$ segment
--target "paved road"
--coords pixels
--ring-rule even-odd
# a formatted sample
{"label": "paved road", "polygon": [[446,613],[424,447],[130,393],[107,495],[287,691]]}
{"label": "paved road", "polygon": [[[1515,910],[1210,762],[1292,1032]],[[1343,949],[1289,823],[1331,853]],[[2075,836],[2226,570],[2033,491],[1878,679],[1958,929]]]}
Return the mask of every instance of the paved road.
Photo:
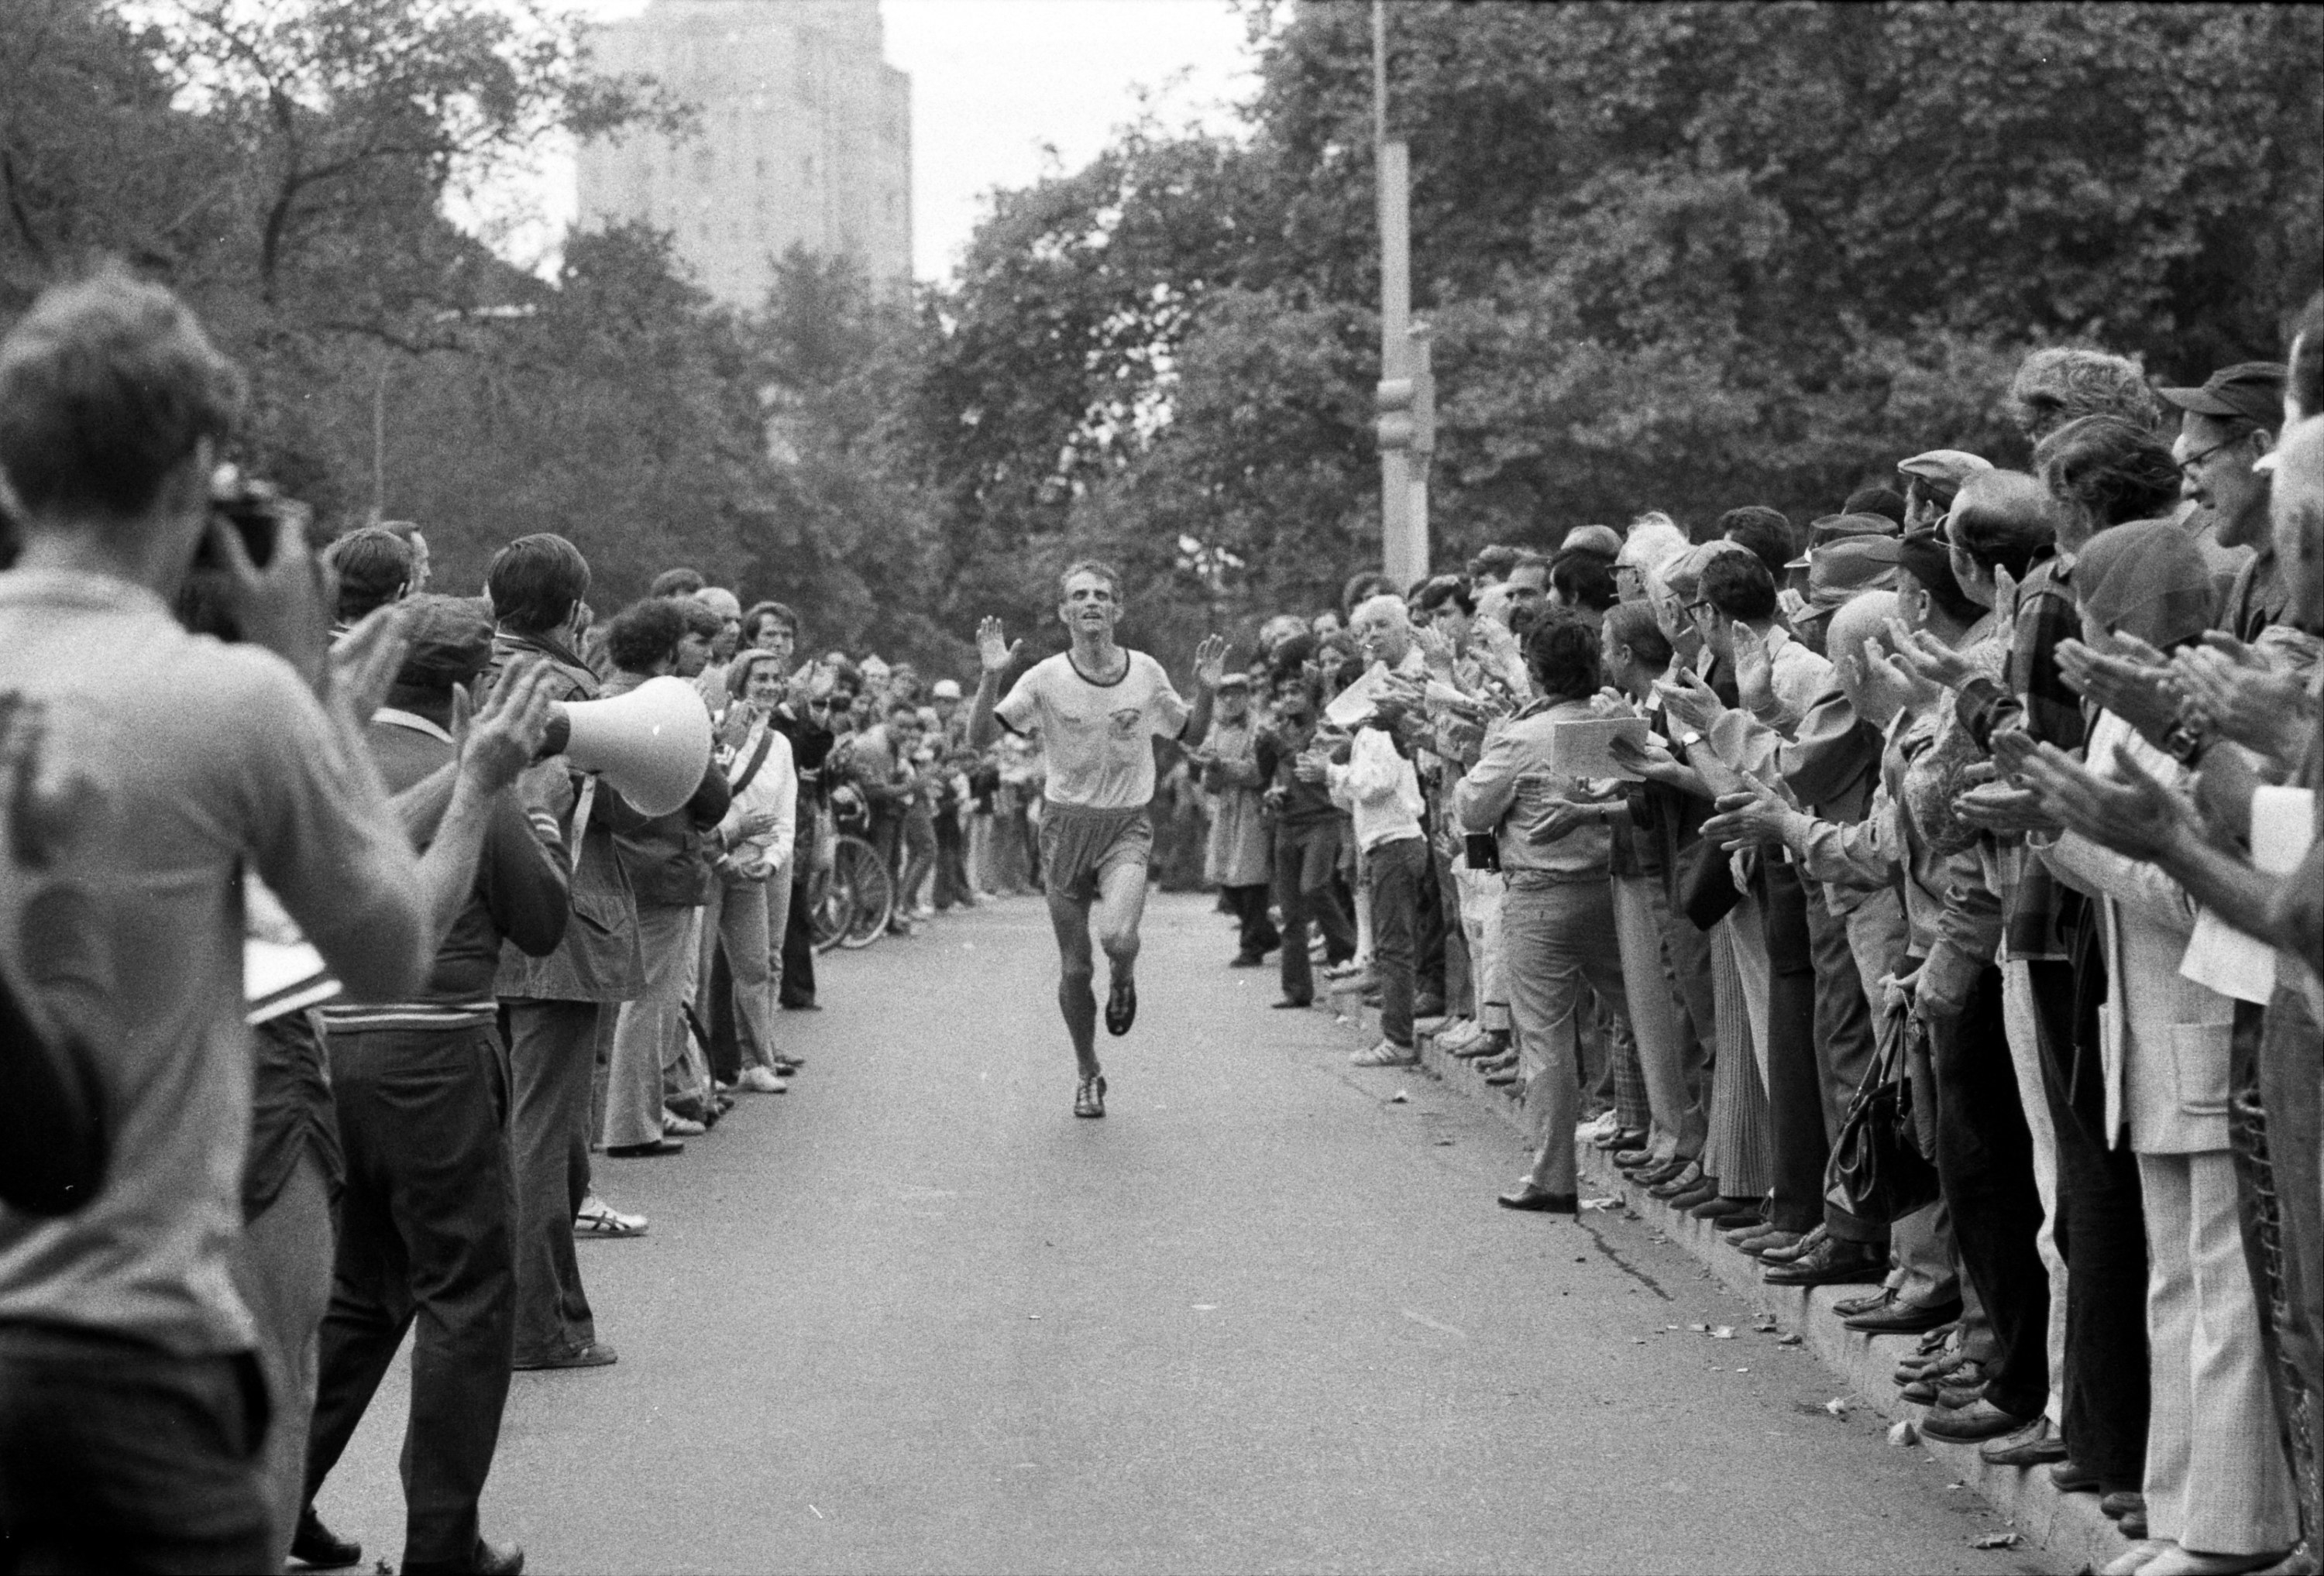
{"label": "paved road", "polygon": [[[535,1571],[2038,1571],[2024,1554],[1971,1551],[1992,1517],[1918,1452],[1886,1448],[1874,1422],[1827,1415],[1835,1383],[1813,1358],[1750,1331],[1748,1310],[1641,1223],[1592,1212],[1582,1225],[1499,1212],[1491,1196],[1517,1173],[1520,1145],[1502,1122],[1412,1074],[1349,1068],[1343,1031],[1321,1014],[1270,1011],[1272,976],[1222,967],[1231,939],[1204,900],[1158,897],[1148,916],[1142,1021],[1110,1052],[1110,1119],[1075,1121],[1043,908],[1019,899],[825,964],[825,1013],[784,1016],[780,1028],[812,1063],[791,1095],[753,1098],[678,1160],[599,1162],[600,1190],[654,1219],[650,1237],[581,1248],[601,1332],[623,1355],[612,1369],[517,1377],[486,1510],[488,1531],[526,1544]],[[405,1399],[400,1366],[321,1502],[327,1521],[392,1559],[401,1541],[394,1466]],[[1693,1323],[1735,1327],[1731,1341],[1691,1332]]]}

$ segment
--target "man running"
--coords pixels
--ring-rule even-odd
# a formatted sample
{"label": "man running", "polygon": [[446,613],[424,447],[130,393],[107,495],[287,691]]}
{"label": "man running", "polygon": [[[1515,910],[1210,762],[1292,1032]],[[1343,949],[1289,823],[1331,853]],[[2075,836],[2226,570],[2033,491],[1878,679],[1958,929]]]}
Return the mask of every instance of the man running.
{"label": "man running", "polygon": [[1034,665],[996,705],[1000,679],[1017,659],[1024,642],[1008,642],[1000,620],[987,617],[977,629],[982,673],[970,716],[970,741],[980,751],[993,742],[1001,726],[1018,733],[1039,733],[1048,772],[1039,834],[1044,880],[1063,968],[1057,994],[1079,1066],[1075,1116],[1102,1118],[1106,1083],[1094,1053],[1095,1003],[1090,918],[1096,908],[1097,941],[1111,966],[1104,1021],[1112,1036],[1127,1034],[1137,1010],[1134,971],[1153,835],[1147,808],[1155,790],[1154,737],[1180,737],[1197,743],[1206,732],[1227,645],[1222,636],[1206,637],[1196,652],[1198,696],[1190,709],[1155,658],[1117,647],[1112,632],[1123,611],[1118,573],[1107,565],[1086,561],[1072,565],[1062,576],[1058,617],[1072,636],[1072,649]]}

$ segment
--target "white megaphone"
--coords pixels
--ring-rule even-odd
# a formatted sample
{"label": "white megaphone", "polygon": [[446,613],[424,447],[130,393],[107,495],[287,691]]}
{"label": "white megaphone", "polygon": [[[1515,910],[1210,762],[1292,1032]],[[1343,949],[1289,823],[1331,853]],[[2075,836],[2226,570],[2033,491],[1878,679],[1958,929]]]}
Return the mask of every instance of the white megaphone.
{"label": "white megaphone", "polygon": [[706,708],[697,690],[684,679],[665,676],[650,678],[630,692],[609,699],[553,704],[545,755],[561,753],[574,769],[595,772],[642,815],[663,816],[684,806],[700,785],[712,756],[713,729]]}

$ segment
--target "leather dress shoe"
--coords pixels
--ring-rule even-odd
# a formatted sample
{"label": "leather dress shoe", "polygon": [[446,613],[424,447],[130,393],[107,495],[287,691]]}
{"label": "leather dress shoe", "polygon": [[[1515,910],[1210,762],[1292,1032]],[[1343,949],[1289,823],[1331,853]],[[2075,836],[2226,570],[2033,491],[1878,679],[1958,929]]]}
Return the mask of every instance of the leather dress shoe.
{"label": "leather dress shoe", "polygon": [[[1714,1231],[1724,1232],[1765,1223],[1765,1212],[1755,1204],[1745,1208],[1729,1210],[1711,1218],[1711,1225]],[[1732,1201],[1720,1201],[1725,1203]]]}
{"label": "leather dress shoe", "polygon": [[1665,1163],[1657,1157],[1649,1145],[1614,1152],[1612,1161],[1617,1169],[1627,1173],[1635,1174],[1660,1167]]}
{"label": "leather dress shoe", "polygon": [[1767,1249],[1760,1256],[1763,1262],[1771,1266],[1790,1264],[1813,1252],[1829,1239],[1824,1226],[1818,1225],[1789,1247]]}
{"label": "leather dress shoe", "polygon": [[1617,1129],[1591,1140],[1596,1148],[1609,1153],[1631,1148],[1646,1142],[1649,1136],[1645,1129]]}
{"label": "leather dress shoe", "polygon": [[[1686,1207],[1686,1211],[1692,1218],[1708,1221],[1757,1208],[1757,1201],[1738,1198],[1716,1192],[1716,1178],[1706,1177],[1706,1183],[1712,1184],[1712,1195],[1702,1203]],[[1673,1207],[1680,1207],[1674,1200]]]}
{"label": "leather dress shoe", "polygon": [[329,1569],[355,1566],[361,1562],[363,1550],[360,1543],[335,1535],[320,1520],[311,1503],[300,1512],[290,1551],[291,1557],[310,1567]]}
{"label": "leather dress shoe", "polygon": [[2099,1489],[2102,1481],[2096,1472],[2069,1459],[2061,1459],[2051,1467],[2050,1477],[2052,1485],[2061,1492],[2087,1492]]}
{"label": "leather dress shoe", "polygon": [[1758,1235],[1746,1240],[1738,1249],[1757,1261],[1763,1253],[1771,1249],[1794,1247],[1802,1238],[1803,1234],[1771,1227]]}
{"label": "leather dress shoe", "polygon": [[1679,1171],[1665,1181],[1648,1185],[1647,1191],[1651,1196],[1666,1201],[1674,1200],[1680,1195],[1697,1190],[1703,1181],[1703,1174],[1698,1162],[1690,1159]]}
{"label": "leather dress shoe", "polygon": [[1308,1009],[1313,1005],[1312,1000],[1286,998],[1269,1005],[1273,1009],[1301,1010]]}
{"label": "leather dress shoe", "polygon": [[2118,1520],[2134,1511],[2143,1514],[2146,1508],[2142,1491],[2126,1489],[2107,1492],[2100,1497],[2099,1505],[2100,1511],[2111,1519]]}
{"label": "leather dress shoe", "polygon": [[521,1546],[511,1544],[496,1546],[479,1538],[470,1555],[465,1560],[429,1561],[405,1560],[401,1567],[403,1576],[520,1576],[526,1558]]}
{"label": "leather dress shoe", "polygon": [[1840,1299],[1834,1303],[1833,1311],[1837,1316],[1845,1318],[1873,1311],[1883,1306],[1895,1298],[1895,1293],[1893,1287],[1884,1285],[1874,1292],[1858,1296]]}
{"label": "leather dress shoe", "polygon": [[1510,1192],[1498,1195],[1497,1202],[1502,1208],[1520,1212],[1568,1214],[1578,1217],[1578,1194],[1560,1194],[1536,1190],[1528,1184]]}
{"label": "leather dress shoe", "polygon": [[1517,1083],[1519,1074],[1517,1064],[1512,1060],[1502,1064],[1497,1065],[1485,1074],[1483,1081],[1489,1086],[1507,1088]]}
{"label": "leather dress shoe", "polygon": [[2126,1513],[2116,1521],[2116,1528],[2124,1537],[2135,1541],[2146,1539],[2150,1534],[2147,1515],[2143,1507]]}
{"label": "leather dress shoe", "polygon": [[1634,1179],[1649,1189],[1681,1178],[1693,1166],[1699,1175],[1699,1162],[1692,1157],[1673,1157],[1640,1168],[1633,1174]]}
{"label": "leather dress shoe", "polygon": [[1702,1209],[1720,1197],[1717,1178],[1704,1175],[1693,1188],[1670,1196],[1663,1201],[1674,1211],[1692,1212]]}
{"label": "leather dress shoe", "polygon": [[2063,1438],[2051,1429],[2045,1418],[2039,1421],[2024,1438],[2015,1440],[1997,1438],[1981,1446],[1979,1452],[1982,1461],[1996,1466],[2024,1468],[2062,1462],[2067,1455]]}
{"label": "leather dress shoe", "polygon": [[1920,1422],[1919,1430],[1923,1436],[1948,1442],[1978,1442],[2025,1429],[2034,1419],[2006,1412],[1983,1396],[1960,1408],[1931,1410]]}
{"label": "leather dress shoe", "polygon": [[1847,1328],[1867,1333],[1909,1333],[1932,1331],[1958,1320],[1962,1307],[1958,1298],[1937,1304],[1912,1303],[1891,1292],[1882,1304],[1864,1313],[1846,1316],[1843,1321]]}
{"label": "leather dress shoe", "polygon": [[1886,1271],[1886,1257],[1859,1243],[1843,1242],[1828,1238],[1806,1253],[1769,1268],[1763,1278],[1770,1285],[1806,1286],[1841,1284],[1858,1284],[1877,1281]]}
{"label": "leather dress shoe", "polygon": [[1950,1409],[1959,1409],[1969,1405],[1984,1395],[1987,1377],[1980,1365],[1968,1364],[1938,1385],[1938,1405]]}

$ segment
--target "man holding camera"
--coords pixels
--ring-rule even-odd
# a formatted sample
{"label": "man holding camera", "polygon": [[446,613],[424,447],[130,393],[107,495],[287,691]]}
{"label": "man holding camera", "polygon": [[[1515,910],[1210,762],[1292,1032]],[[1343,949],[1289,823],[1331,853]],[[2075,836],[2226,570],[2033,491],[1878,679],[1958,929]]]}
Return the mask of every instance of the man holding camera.
{"label": "man holding camera", "polygon": [[[111,272],[46,293],[0,343],[0,469],[19,503],[23,553],[0,581],[0,691],[17,722],[0,840],[0,942],[46,1010],[91,1059],[111,1159],[97,1195],[60,1216],[0,1204],[0,1557],[33,1567],[243,1571],[278,1567],[289,1530],[263,1469],[280,1354],[266,1352],[230,1273],[251,1117],[251,1042],[244,1019],[242,871],[260,876],[353,997],[394,998],[415,986],[469,888],[493,799],[538,748],[546,709],[529,678],[469,733],[434,845],[415,862],[345,696],[396,649],[385,617],[329,654],[329,592],[292,514],[223,521],[211,507],[213,457],[240,404],[240,379],[169,291]],[[171,616],[199,548],[217,566],[202,572],[244,639],[239,646],[187,633]]]}

